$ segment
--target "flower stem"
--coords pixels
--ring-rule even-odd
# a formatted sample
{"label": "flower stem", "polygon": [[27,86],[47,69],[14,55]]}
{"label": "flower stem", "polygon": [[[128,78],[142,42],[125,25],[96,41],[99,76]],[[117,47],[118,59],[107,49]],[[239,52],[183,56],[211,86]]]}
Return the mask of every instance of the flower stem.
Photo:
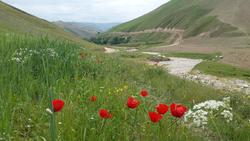
{"label": "flower stem", "polygon": [[101,130],[102,131],[106,123],[106,119],[103,119],[102,123]]}
{"label": "flower stem", "polygon": [[[51,141],[56,141],[57,140],[56,137],[56,125],[55,114],[54,111],[52,115],[51,113],[50,125],[51,139]],[[53,98],[51,88],[49,88],[49,92],[48,92],[49,94],[50,108],[52,112],[53,110],[52,102]]]}
{"label": "flower stem", "polygon": [[137,115],[137,111],[136,109],[134,120],[134,124],[132,125],[136,125]]}
{"label": "flower stem", "polygon": [[159,121],[158,136],[159,141],[161,138],[160,137],[161,133],[161,129],[162,125],[161,127],[161,121]]}
{"label": "flower stem", "polygon": [[171,125],[167,127],[167,129],[171,128],[173,125],[177,125],[178,119],[176,118],[172,123]]}
{"label": "flower stem", "polygon": [[220,140],[224,140],[223,139],[217,126],[216,125],[216,124],[213,118],[211,118],[211,120],[213,124],[213,125],[215,128],[217,132],[219,137],[220,137]]}
{"label": "flower stem", "polygon": [[87,128],[85,126],[84,130],[84,134],[83,141],[86,141],[86,136]]}

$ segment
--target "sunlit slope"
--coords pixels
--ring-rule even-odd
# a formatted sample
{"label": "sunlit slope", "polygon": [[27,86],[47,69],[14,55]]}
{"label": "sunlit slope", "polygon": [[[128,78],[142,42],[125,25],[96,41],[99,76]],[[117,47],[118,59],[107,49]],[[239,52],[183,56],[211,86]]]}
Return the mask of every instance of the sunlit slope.
{"label": "sunlit slope", "polygon": [[38,36],[43,35],[47,35],[54,38],[60,38],[69,40],[85,44],[92,45],[86,41],[80,39],[71,34],[66,32],[61,28],[60,28],[53,24],[45,20],[38,18],[27,13],[23,11],[9,5],[2,2],[0,2],[0,32],[10,32],[23,34],[27,34],[38,35]]}
{"label": "sunlit slope", "polygon": [[120,25],[110,30],[113,31],[124,31],[129,32],[147,30],[145,29],[166,28],[170,28],[185,29],[185,37],[200,35],[201,33],[208,34],[213,37],[216,36],[240,36],[245,35],[249,32],[250,26],[250,11],[248,7],[250,7],[250,2],[247,0],[191,0],[172,0],[151,12],[143,16],[129,22]]}

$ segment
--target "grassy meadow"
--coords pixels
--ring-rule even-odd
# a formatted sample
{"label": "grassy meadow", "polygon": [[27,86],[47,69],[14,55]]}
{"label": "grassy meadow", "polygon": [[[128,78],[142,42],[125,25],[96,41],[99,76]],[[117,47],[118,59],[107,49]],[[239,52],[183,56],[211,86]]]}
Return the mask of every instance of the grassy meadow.
{"label": "grassy meadow", "polygon": [[[157,140],[161,141],[166,140],[174,140],[178,141],[191,140],[243,140],[250,139],[249,131],[250,127],[249,119],[250,119],[249,105],[250,99],[246,96],[239,94],[226,93],[203,86],[184,80],[179,79],[166,73],[165,71],[157,67],[148,66],[144,64],[135,63],[117,56],[110,56],[73,43],[59,40],[52,40],[46,37],[34,37],[26,35],[5,34],[1,34],[0,41],[0,106],[0,140],[30,141],[53,140],[52,136],[55,136],[58,141],[77,141],[81,140],[85,141],[100,140]],[[169,105],[174,102],[183,104],[190,109],[197,103],[212,99],[218,100],[231,95],[231,106],[233,110],[234,118],[230,123],[225,122],[218,116],[210,117],[206,128],[189,128],[183,119],[176,119],[168,112],[159,123],[152,123],[148,116],[148,111],[155,111],[155,106],[160,103],[165,103]],[[50,106],[51,99],[62,99],[65,103],[63,110],[51,116],[46,110]],[[126,104],[128,96],[133,96],[142,103],[135,109],[129,109]],[[98,110],[102,108],[108,109],[114,116],[110,119],[101,119],[98,114]],[[141,89],[146,89],[150,92],[148,97],[141,97],[139,93]],[[90,101],[90,96],[96,96],[98,99],[94,102]],[[52,116],[56,117],[55,124],[51,123]]]}
{"label": "grassy meadow", "polygon": [[250,81],[250,70],[244,69],[243,69],[226,64],[221,63],[212,61],[204,61],[196,66],[195,69],[197,69],[207,74],[209,74],[221,77],[226,77],[237,78],[246,80]]}

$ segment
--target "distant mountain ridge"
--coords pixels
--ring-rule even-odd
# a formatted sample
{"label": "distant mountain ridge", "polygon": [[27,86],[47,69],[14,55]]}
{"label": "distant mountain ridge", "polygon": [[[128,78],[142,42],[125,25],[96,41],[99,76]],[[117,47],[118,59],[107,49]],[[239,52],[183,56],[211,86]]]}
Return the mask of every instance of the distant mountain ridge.
{"label": "distant mountain ridge", "polygon": [[54,22],[54,24],[60,26],[62,29],[63,27],[65,31],[70,32],[81,38],[89,39],[99,33],[102,32],[106,31],[119,24],[117,23],[88,23],[74,22],[70,22],[56,21],[58,22]]}
{"label": "distant mountain ridge", "polygon": [[85,26],[95,27],[95,28],[104,32],[107,31],[112,28],[122,23],[95,23],[87,22],[85,23],[85,22],[81,24],[83,24],[87,25]]}

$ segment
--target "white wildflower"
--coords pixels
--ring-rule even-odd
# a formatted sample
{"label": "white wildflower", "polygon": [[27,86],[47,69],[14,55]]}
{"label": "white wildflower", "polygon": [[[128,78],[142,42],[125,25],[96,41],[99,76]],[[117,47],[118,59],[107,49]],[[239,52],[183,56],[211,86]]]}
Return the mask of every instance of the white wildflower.
{"label": "white wildflower", "polygon": [[18,63],[21,63],[23,61],[19,58],[15,57],[10,60],[15,61]]}
{"label": "white wildflower", "polygon": [[188,122],[189,127],[193,127],[191,126],[204,128],[208,124],[208,120],[211,118],[209,116],[215,117],[214,113],[218,113],[221,114],[222,118],[229,122],[233,120],[232,108],[230,106],[230,97],[227,97],[222,100],[223,101],[210,100],[203,102],[193,106],[193,109],[189,110],[186,114],[184,120],[187,124]]}
{"label": "white wildflower", "polygon": [[192,122],[190,126],[200,127],[204,128],[205,125],[207,125],[208,120],[207,116],[208,114],[209,113],[204,110],[200,110],[202,109],[198,110],[194,112],[190,110],[189,110],[185,116],[185,120],[192,119]]}
{"label": "white wildflower", "polygon": [[92,115],[90,119],[93,120],[95,119]]}
{"label": "white wildflower", "polygon": [[49,56],[55,58],[53,57],[58,57],[58,55],[54,49],[50,48],[45,49],[33,50],[25,48],[19,48],[21,49],[17,49],[12,56],[11,60],[14,61],[16,61],[18,63],[23,63],[32,57],[32,56],[37,55]]}
{"label": "white wildflower", "polygon": [[226,107],[225,103],[221,101],[211,100],[207,101],[206,101],[198,104],[193,107],[194,110],[202,109],[203,108],[209,110],[219,110],[220,107]]}
{"label": "white wildflower", "polygon": [[226,110],[223,110],[223,112],[221,112],[221,115],[225,118],[227,122],[229,122],[233,120],[233,115],[230,111]]}
{"label": "white wildflower", "polygon": [[50,108],[47,108],[46,111],[47,113],[52,114],[53,114],[53,113]]}

